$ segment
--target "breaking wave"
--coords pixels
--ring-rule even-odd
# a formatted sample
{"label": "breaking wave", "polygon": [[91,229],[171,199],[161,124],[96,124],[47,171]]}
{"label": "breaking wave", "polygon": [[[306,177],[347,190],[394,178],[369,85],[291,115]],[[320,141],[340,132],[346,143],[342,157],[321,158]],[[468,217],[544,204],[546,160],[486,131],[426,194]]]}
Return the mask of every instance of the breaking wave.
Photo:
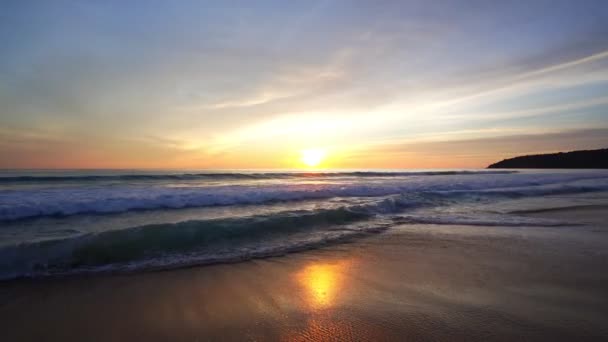
{"label": "breaking wave", "polygon": [[113,214],[141,210],[172,209],[217,206],[248,205],[290,201],[315,200],[342,197],[373,197],[403,194],[430,199],[436,198],[455,201],[471,198],[516,198],[562,194],[573,194],[608,190],[607,178],[594,180],[587,183],[565,183],[560,179],[552,180],[546,177],[550,180],[540,184],[534,179],[515,182],[502,182],[482,180],[463,182],[441,182],[433,183],[396,181],[314,184],[284,184],[259,186],[237,185],[227,185],[208,187],[97,187],[24,190],[14,190],[0,191],[0,221],[5,221],[48,216],[56,216],[60,217],[83,214]]}
{"label": "breaking wave", "polygon": [[[80,173],[75,176],[64,173],[54,176],[4,174],[0,179],[0,236],[3,240],[0,249],[0,279],[108,272],[124,272],[181,267],[222,262],[231,262],[278,255],[335,244],[404,224],[527,227],[556,227],[573,225],[569,223],[494,212],[494,205],[503,200],[526,203],[528,198],[561,195],[589,198],[585,194],[608,190],[608,173],[595,171],[582,172],[442,171],[390,172],[364,171],[360,172],[310,173],[216,173],[148,175],[131,174],[96,176]],[[216,182],[173,182],[172,179],[224,179]],[[225,208],[177,211],[182,208],[202,208],[221,205]],[[252,182],[242,179],[277,179],[270,181]],[[551,199],[547,197],[547,206],[555,206]],[[588,202],[571,203],[582,206]]]}
{"label": "breaking wave", "polygon": [[69,238],[25,243],[0,249],[0,278],[30,277],[92,272],[113,272],[170,268],[221,262],[244,260],[286,253],[313,248],[380,231],[388,227],[386,223],[366,221],[377,214],[399,210],[399,203],[392,200],[383,200],[375,204],[327,209],[291,211],[272,214],[247,217],[184,221],[176,223],[147,225],[118,230],[87,234]]}

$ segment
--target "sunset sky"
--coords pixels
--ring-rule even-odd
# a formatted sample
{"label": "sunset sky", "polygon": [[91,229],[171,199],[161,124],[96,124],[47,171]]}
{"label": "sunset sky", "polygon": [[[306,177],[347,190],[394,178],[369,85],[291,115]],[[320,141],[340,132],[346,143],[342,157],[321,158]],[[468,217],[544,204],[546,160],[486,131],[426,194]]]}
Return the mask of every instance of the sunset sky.
{"label": "sunset sky", "polygon": [[301,150],[319,149],[325,154],[324,168],[402,168],[483,167],[494,161],[521,154],[608,147],[608,1],[419,1],[3,1],[0,10],[0,168],[298,168]]}

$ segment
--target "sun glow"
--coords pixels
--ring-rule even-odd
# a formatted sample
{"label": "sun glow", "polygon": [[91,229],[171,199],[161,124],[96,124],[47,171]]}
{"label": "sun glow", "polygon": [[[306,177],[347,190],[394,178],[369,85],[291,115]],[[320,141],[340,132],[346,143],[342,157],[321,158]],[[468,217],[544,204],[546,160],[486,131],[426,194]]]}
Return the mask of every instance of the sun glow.
{"label": "sun glow", "polygon": [[322,149],[306,149],[301,151],[301,155],[300,159],[302,163],[309,167],[313,168],[319,166],[326,156],[326,151]]}

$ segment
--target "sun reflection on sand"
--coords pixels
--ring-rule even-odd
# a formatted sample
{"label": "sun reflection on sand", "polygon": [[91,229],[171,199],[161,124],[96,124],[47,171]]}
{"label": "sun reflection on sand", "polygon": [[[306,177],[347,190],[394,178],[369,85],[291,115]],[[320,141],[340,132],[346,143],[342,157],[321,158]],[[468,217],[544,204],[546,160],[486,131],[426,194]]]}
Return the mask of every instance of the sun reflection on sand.
{"label": "sun reflection on sand", "polygon": [[298,324],[291,326],[279,339],[283,341],[298,341],[353,340],[353,336],[363,336],[365,340],[377,340],[376,336],[365,329],[360,330],[358,325],[339,315],[340,309],[347,305],[349,288],[349,276],[357,259],[340,259],[335,261],[323,262],[312,262],[306,265],[295,274],[295,281],[301,292],[301,296],[305,310]]}
{"label": "sun reflection on sand", "polygon": [[334,306],[339,295],[344,286],[345,271],[353,264],[349,259],[330,263],[313,263],[307,266],[297,273],[297,279],[304,291],[306,304],[313,309],[325,309]]}

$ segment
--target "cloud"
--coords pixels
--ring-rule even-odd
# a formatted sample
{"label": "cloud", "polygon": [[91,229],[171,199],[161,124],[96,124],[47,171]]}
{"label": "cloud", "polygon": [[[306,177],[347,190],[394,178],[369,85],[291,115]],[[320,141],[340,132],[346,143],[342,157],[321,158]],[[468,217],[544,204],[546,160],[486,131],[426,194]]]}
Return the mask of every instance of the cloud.
{"label": "cloud", "polygon": [[330,61],[329,64],[312,67],[290,67],[282,71],[278,71],[276,76],[271,80],[260,85],[258,89],[254,89],[252,94],[244,97],[228,99],[200,107],[193,107],[196,109],[219,109],[252,107],[270,103],[278,100],[282,100],[309,95],[321,88],[326,88],[328,84],[340,81],[344,74],[342,70],[342,66]]}
{"label": "cloud", "polygon": [[595,129],[581,129],[539,134],[524,134],[502,135],[500,131],[495,132],[497,136],[472,139],[460,138],[436,141],[404,141],[379,144],[365,148],[357,152],[352,152],[351,159],[356,160],[375,159],[385,163],[385,167],[407,167],[414,163],[419,167],[484,167],[495,161],[520,155],[589,149],[608,148],[608,128],[599,128]]}
{"label": "cloud", "polygon": [[[14,131],[10,138],[5,132],[3,147],[13,160],[52,160],[39,151],[53,147],[53,156],[76,164],[66,156],[117,158],[126,166],[130,159],[139,165],[154,165],[195,163],[220,165],[224,156],[231,156],[230,165],[238,165],[237,154],[269,153],[268,160],[281,158],[277,140],[287,148],[302,144],[323,144],[346,150],[353,146],[370,146],[387,140],[420,141],[422,137],[437,137],[445,141],[499,135],[546,132],[594,125],[608,105],[604,87],[608,88],[608,7],[603,1],[583,3],[551,1],[488,3],[481,1],[452,1],[431,3],[416,1],[336,3],[332,2],[264,4],[221,2],[203,5],[197,2],[157,3],[142,12],[140,6],[122,2],[41,4],[13,3],[0,16],[0,43],[4,48],[0,58],[0,124]],[[552,120],[558,116],[568,116],[568,120]]]}

